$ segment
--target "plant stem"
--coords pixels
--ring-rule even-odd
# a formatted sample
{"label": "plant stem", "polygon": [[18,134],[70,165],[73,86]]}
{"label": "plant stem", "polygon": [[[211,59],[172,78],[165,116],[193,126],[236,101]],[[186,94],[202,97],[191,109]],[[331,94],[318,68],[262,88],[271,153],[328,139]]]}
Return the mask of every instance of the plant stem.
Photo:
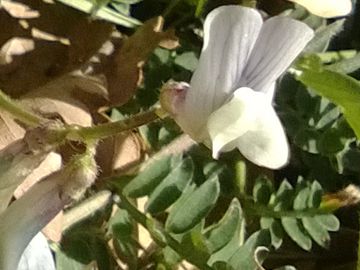
{"label": "plant stem", "polygon": [[246,164],[244,160],[243,159],[239,159],[241,160],[236,161],[235,166],[234,164],[236,176],[236,185],[238,186],[240,194],[246,194]]}
{"label": "plant stem", "polygon": [[199,258],[190,250],[184,247],[161,227],[157,225],[157,233],[162,235],[161,239],[158,235],[154,235],[154,230],[150,229],[148,224],[153,224],[156,222],[145,215],[141,212],[128,201],[126,197],[119,192],[120,200],[119,207],[120,207],[128,211],[131,216],[139,223],[147,229],[151,235],[154,241],[160,246],[168,245],[170,247],[185,259],[200,269],[207,270],[211,270],[212,268],[206,264],[203,260]]}
{"label": "plant stem", "polygon": [[162,15],[165,19],[168,16],[181,0],[172,0],[166,8],[163,13]]}
{"label": "plant stem", "polygon": [[67,138],[76,140],[85,141],[101,139],[112,136],[116,135],[124,131],[132,129],[148,123],[153,121],[159,118],[155,109],[149,111],[135,115],[130,118],[123,120],[98,125],[91,127],[72,127]]}
{"label": "plant stem", "polygon": [[246,213],[249,215],[265,217],[279,218],[286,217],[292,217],[296,218],[309,217],[319,215],[325,215],[333,213],[327,209],[317,208],[313,208],[301,210],[282,210],[276,211],[269,207],[264,205],[260,205],[255,203],[249,198],[245,198],[242,202],[244,205],[244,209],[246,209]]}
{"label": "plant stem", "polygon": [[5,94],[0,90],[0,109],[2,109],[6,111],[11,114],[11,116],[25,124],[32,127],[38,126],[42,121],[42,118],[30,112],[23,109],[20,105]]}

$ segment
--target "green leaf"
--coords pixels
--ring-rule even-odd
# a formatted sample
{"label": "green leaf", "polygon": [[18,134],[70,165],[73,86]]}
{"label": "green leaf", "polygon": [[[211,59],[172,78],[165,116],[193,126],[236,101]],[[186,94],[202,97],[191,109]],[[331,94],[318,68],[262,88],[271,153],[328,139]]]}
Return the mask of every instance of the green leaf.
{"label": "green leaf", "polygon": [[272,223],[269,229],[270,230],[271,242],[271,243],[274,247],[276,249],[280,248],[281,244],[282,246],[284,232],[282,227],[280,221],[275,219]]}
{"label": "green leaf", "polygon": [[179,198],[187,184],[192,178],[194,170],[194,165],[192,159],[188,157],[182,161],[179,165],[170,172],[166,177],[155,189],[150,195],[146,205],[146,211],[152,214],[154,214],[165,210]]}
{"label": "green leaf", "polygon": [[311,239],[302,226],[302,225],[296,218],[290,217],[282,217],[281,220],[283,227],[286,232],[292,240],[305,250],[309,251],[312,247],[312,243]]}
{"label": "green leaf", "polygon": [[224,247],[212,254],[209,260],[208,259],[208,264],[211,266],[215,264],[217,262],[229,262],[230,259],[233,254],[237,251],[240,246],[242,246],[245,238],[245,221],[243,220],[244,221],[238,223],[238,226],[235,233],[234,233],[232,238]]}
{"label": "green leaf", "polygon": [[267,217],[261,217],[260,222],[261,228],[264,229],[269,229],[271,238],[271,244],[275,247],[273,248],[278,249],[281,245],[283,241],[283,237],[284,233],[283,229],[279,220]]}
{"label": "green leaf", "polygon": [[118,209],[114,215],[110,219],[108,225],[113,238],[113,242],[117,255],[132,268],[137,269],[137,254],[138,250],[136,241],[132,238],[135,232],[135,224],[127,211],[122,209]]}
{"label": "green leaf", "polygon": [[184,52],[176,57],[174,61],[175,64],[184,68],[187,70],[192,71],[194,71],[198,64],[198,60],[196,54],[193,52]]}
{"label": "green leaf", "polygon": [[340,133],[338,129],[333,128],[329,128],[331,129],[328,129],[320,136],[317,147],[319,150],[319,152],[325,155],[335,154],[335,153],[339,152],[344,149],[344,144]]}
{"label": "green leaf", "polygon": [[313,154],[318,154],[319,152],[317,147],[317,143],[319,139],[320,135],[320,133],[316,130],[307,127],[303,128],[300,128],[300,129],[296,134],[293,142],[303,150]]}
{"label": "green leaf", "polygon": [[338,20],[333,23],[330,24],[319,28],[315,33],[315,37],[309,42],[304,51],[308,53],[324,51],[327,47],[332,37],[339,33],[343,29],[343,25],[345,21],[343,18],[342,20]]}
{"label": "green leaf", "polygon": [[360,52],[353,57],[348,59],[344,59],[336,63],[327,66],[327,69],[332,70],[332,71],[341,73],[346,74],[352,73],[356,71],[360,68]]}
{"label": "green leaf", "polygon": [[293,188],[290,183],[286,180],[282,181],[276,193],[274,201],[274,209],[275,211],[291,209],[292,205],[294,192]]}
{"label": "green leaf", "polygon": [[267,251],[267,247],[269,246],[271,241],[270,239],[270,235],[268,230],[261,230],[256,232],[249,237],[243,246],[242,246],[230,257],[229,264],[235,269],[258,269],[262,262],[264,258],[264,251]]}
{"label": "green leaf", "polygon": [[81,263],[66,255],[63,251],[59,250],[56,253],[56,269],[59,270],[83,270],[85,266],[85,264]]}
{"label": "green leaf", "polygon": [[267,205],[269,202],[271,195],[273,191],[273,187],[271,182],[270,181],[270,180],[262,178],[260,178],[256,180],[253,190],[253,195],[255,202],[265,205]]}
{"label": "green leaf", "polygon": [[135,198],[145,196],[152,192],[166,176],[170,171],[171,156],[167,156],[159,160],[155,161],[150,164],[128,184],[124,187],[123,193],[127,196]]}
{"label": "green leaf", "polygon": [[61,244],[62,251],[66,253],[67,256],[73,258],[81,263],[86,265],[95,260],[97,263],[100,269],[113,269],[114,263],[104,235],[102,230],[94,227],[86,226],[82,226],[75,229],[68,231],[63,237]]}
{"label": "green leaf", "polygon": [[166,228],[170,231],[176,233],[182,233],[190,229],[200,222],[214,206],[220,193],[220,185],[217,177],[208,180],[204,183],[189,196],[187,196],[186,201],[183,202],[182,206],[178,206],[170,211],[168,218],[166,222]]}
{"label": "green leaf", "polygon": [[213,269],[216,270],[234,270],[234,268],[226,263],[227,262],[223,262],[217,261],[219,262],[215,262],[212,266]]}
{"label": "green leaf", "polygon": [[358,119],[358,115],[360,115],[360,83],[352,77],[332,71],[324,69],[318,69],[314,68],[314,60],[308,59],[309,63],[307,67],[301,67],[301,74],[297,76],[297,79],[323,96],[329,99],[342,108],[345,117],[354,131],[357,137],[360,138],[360,122]]}
{"label": "green leaf", "polygon": [[308,200],[308,207],[311,208],[317,208],[320,206],[322,198],[323,192],[321,185],[316,181],[314,181],[311,185],[310,190],[310,194]]}
{"label": "green leaf", "polygon": [[206,244],[206,239],[202,232],[204,224],[204,222],[200,222],[190,231],[185,232],[187,233],[181,234],[172,234],[173,237],[179,241],[184,249],[191,250],[198,255],[196,256],[198,257],[202,257],[204,261],[205,260],[209,258],[210,254],[208,248]]}
{"label": "green leaf", "polygon": [[329,247],[330,240],[330,236],[328,232],[325,227],[320,224],[314,217],[305,217],[301,219],[303,225],[306,230],[315,242],[319,245],[325,248]]}
{"label": "green leaf", "polygon": [[207,229],[204,234],[207,239],[208,246],[211,253],[213,253],[221,248],[227,244],[232,238],[238,227],[240,223],[244,222],[242,214],[242,210],[239,202],[237,198],[234,198],[231,203],[225,214],[219,222],[215,225],[208,228]]}
{"label": "green leaf", "polygon": [[340,227],[340,223],[336,216],[332,215],[333,214],[329,214],[327,215],[319,215],[314,217],[321,225],[329,231],[338,231]]}
{"label": "green leaf", "polygon": [[308,187],[304,187],[306,188],[303,188],[299,191],[294,200],[294,202],[293,206],[294,210],[303,210],[307,208],[307,205],[308,199],[310,195],[310,188]]}

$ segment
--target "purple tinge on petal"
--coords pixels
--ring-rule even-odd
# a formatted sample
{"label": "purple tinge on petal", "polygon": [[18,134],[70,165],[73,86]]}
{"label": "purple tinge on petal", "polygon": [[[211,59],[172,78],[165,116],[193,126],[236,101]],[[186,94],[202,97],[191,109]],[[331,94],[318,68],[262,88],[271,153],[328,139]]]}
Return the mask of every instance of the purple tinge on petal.
{"label": "purple tinge on petal", "polygon": [[61,189],[58,182],[51,178],[48,180],[42,181],[33,186],[28,192],[19,199],[10,205],[0,216],[1,221],[0,226],[0,269],[5,270],[12,270],[16,269],[21,256],[24,250],[33,237],[62,209],[67,202],[66,200],[61,198],[60,195]]}
{"label": "purple tinge on petal", "polygon": [[204,44],[197,68],[191,80],[191,87],[187,95],[183,109],[176,119],[178,123],[184,131],[197,140],[201,139],[201,133],[205,128],[206,123],[209,116],[213,111],[217,109],[230,97],[232,93],[238,86],[243,71],[262,25],[262,19],[260,14],[254,9],[237,6],[223,6],[214,10],[207,16],[204,27]]}
{"label": "purple tinge on petal", "polygon": [[306,45],[313,37],[314,33],[312,29],[302,22],[286,17],[274,17],[264,22],[264,23],[260,33],[243,74],[242,83],[256,91],[258,91],[266,93],[270,87],[288,67],[300,53]]}

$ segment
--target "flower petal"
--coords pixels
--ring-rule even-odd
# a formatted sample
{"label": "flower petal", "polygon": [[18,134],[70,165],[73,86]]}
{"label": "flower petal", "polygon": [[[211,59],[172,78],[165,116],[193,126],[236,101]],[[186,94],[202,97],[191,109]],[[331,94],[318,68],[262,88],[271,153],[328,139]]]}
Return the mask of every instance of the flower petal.
{"label": "flower petal", "polygon": [[60,198],[61,187],[57,181],[53,181],[50,175],[48,180],[42,181],[36,184],[25,194],[18,200],[12,203],[0,216],[1,221],[0,226],[0,269],[5,270],[11,270],[16,269],[19,261],[24,250],[33,237],[62,209],[67,202]]}
{"label": "flower petal", "polygon": [[314,34],[313,30],[305,24],[299,21],[285,17],[274,17],[264,22],[264,23],[258,38],[250,56],[247,67],[244,71],[243,81],[241,85],[245,85],[257,91],[266,92],[270,89],[269,88],[289,66],[312,38]]}
{"label": "flower petal", "polygon": [[344,16],[350,13],[352,9],[352,4],[351,0],[289,0],[303,6],[307,9],[312,13],[318,16],[328,18],[342,16]]}
{"label": "flower petal", "polygon": [[44,235],[40,232],[34,237],[26,248],[22,256],[18,266],[17,270],[55,270],[54,260],[49,246],[47,240]]}
{"label": "flower petal", "polygon": [[232,92],[237,88],[244,68],[248,58],[254,45],[262,24],[262,19],[259,13],[254,9],[237,6],[222,6],[212,11],[207,17],[204,26],[204,43],[198,66],[191,80],[191,87],[187,94],[183,108],[176,120],[183,130],[195,139],[200,135],[199,131],[203,130],[206,124],[207,119],[211,112],[217,109],[230,97]]}
{"label": "flower petal", "polygon": [[255,91],[249,88],[244,87],[236,90],[233,97],[229,102],[213,113],[210,117],[207,125],[209,134],[212,141],[213,157],[217,158],[220,151],[229,151],[237,147],[245,157],[257,165],[275,169],[285,165],[288,161],[289,151],[286,137],[281,123],[274,110],[268,97],[263,93]]}

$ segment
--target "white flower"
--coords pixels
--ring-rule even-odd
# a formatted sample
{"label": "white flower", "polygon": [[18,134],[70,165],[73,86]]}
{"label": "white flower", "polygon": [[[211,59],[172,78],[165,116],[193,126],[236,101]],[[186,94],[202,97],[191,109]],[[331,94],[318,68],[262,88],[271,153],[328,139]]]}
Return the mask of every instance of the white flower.
{"label": "white flower", "polygon": [[31,187],[22,197],[10,204],[10,206],[0,213],[0,270],[12,270],[17,269],[22,253],[35,235],[63,209],[65,205],[79,197],[91,183],[95,180],[97,173],[97,166],[95,162],[95,145],[88,148],[86,152],[75,156],[63,167],[59,170],[49,175]]}
{"label": "white flower", "polygon": [[318,16],[328,18],[342,16],[344,16],[350,13],[352,9],[352,1],[350,0],[288,0],[303,6],[307,9],[312,13]]}
{"label": "white flower", "polygon": [[197,141],[212,147],[213,157],[217,158],[220,152],[230,151],[236,147],[248,159],[258,165],[273,168],[279,168],[287,163],[289,154],[287,140],[282,126],[272,106],[273,95],[276,81],[301,51],[313,36],[313,31],[304,23],[285,17],[274,17],[264,22],[260,14],[254,9],[237,6],[223,6],[214,10],[207,16],[204,26],[204,43],[198,66],[191,80],[189,89],[182,84],[174,88],[173,95],[165,95],[164,100],[169,101],[169,96],[174,96],[168,105],[172,108],[172,113],[176,121],[184,131]]}

